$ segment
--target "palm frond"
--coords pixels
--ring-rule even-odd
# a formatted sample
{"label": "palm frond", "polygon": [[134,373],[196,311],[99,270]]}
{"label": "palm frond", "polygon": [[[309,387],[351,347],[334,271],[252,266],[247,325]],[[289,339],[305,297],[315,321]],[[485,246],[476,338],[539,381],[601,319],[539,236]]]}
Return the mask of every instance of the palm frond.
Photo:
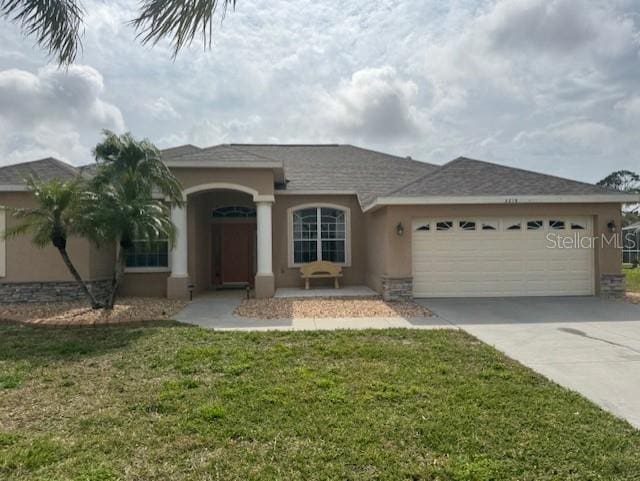
{"label": "palm frond", "polygon": [[137,140],[129,133],[118,135],[108,130],[104,131],[105,139],[94,150],[94,154],[99,167],[93,182],[98,191],[100,186],[116,182],[129,191],[128,196],[141,195],[151,197],[157,194],[162,194],[171,205],[183,205],[182,188],[180,182],[162,160],[160,151],[148,139]]}
{"label": "palm frond", "polygon": [[222,18],[225,15],[229,6],[235,9],[236,0],[143,0],[139,16],[131,22],[137,30],[143,44],[157,44],[161,39],[169,37],[173,47],[173,57],[175,58],[181,49],[192,42],[200,34],[205,47],[211,47],[214,15],[218,8],[222,8]]}
{"label": "palm frond", "polygon": [[73,62],[81,46],[80,30],[83,22],[84,11],[80,3],[76,0],[0,0],[0,15],[19,25],[25,35],[35,37],[37,44],[48,51],[50,55],[56,56],[59,64],[69,64]]}
{"label": "palm frond", "polygon": [[34,196],[38,206],[31,208],[16,208],[8,210],[14,218],[20,222],[5,231],[4,236],[9,238],[31,233],[33,243],[40,247],[45,247],[56,239],[66,242],[67,235],[75,232],[75,224],[80,208],[81,194],[84,190],[84,182],[79,178],[66,181],[56,180],[40,181],[32,177],[27,179],[27,188]]}

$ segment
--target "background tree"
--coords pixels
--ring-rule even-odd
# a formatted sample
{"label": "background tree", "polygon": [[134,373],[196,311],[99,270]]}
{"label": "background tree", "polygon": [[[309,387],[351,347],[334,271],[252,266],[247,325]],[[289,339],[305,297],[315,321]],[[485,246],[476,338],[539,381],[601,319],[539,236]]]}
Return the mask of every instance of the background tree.
{"label": "background tree", "polygon": [[640,175],[634,172],[626,170],[621,170],[612,173],[597,183],[597,185],[625,192],[640,193]]}
{"label": "background tree", "polygon": [[77,220],[82,215],[80,207],[83,203],[85,195],[85,182],[79,178],[68,181],[53,180],[42,182],[30,177],[27,181],[28,190],[33,193],[37,206],[33,208],[10,209],[11,214],[20,221],[17,225],[5,231],[5,237],[13,237],[29,233],[32,237],[32,242],[39,247],[45,247],[51,244],[58,250],[67,268],[86,296],[94,309],[105,306],[97,300],[74,265],[67,251],[67,243],[69,235],[77,234],[76,226],[82,223]]}
{"label": "background tree", "polygon": [[162,161],[160,152],[152,143],[146,140],[137,141],[129,134],[118,135],[106,130],[104,141],[97,145],[94,152],[98,165],[96,174],[90,181],[90,198],[86,201],[80,230],[83,235],[100,245],[115,242],[118,248],[111,287],[111,293],[107,302],[107,309],[113,307],[126,262],[126,253],[133,245],[134,241],[153,243],[162,240],[174,241],[176,232],[170,217],[170,207],[183,205],[182,189],[179,181]]}
{"label": "background tree", "polygon": [[[25,36],[33,37],[38,45],[56,58],[60,65],[73,63],[81,46],[81,33],[84,23],[85,10],[80,0],[0,0],[0,16],[18,25]],[[223,18],[229,6],[235,8],[236,0],[143,0],[137,16],[130,22],[136,29],[143,45],[147,44],[154,45],[164,38],[169,38],[172,45],[174,58],[183,47],[191,43],[197,36],[201,36],[204,46],[211,48],[214,14],[219,7]]]}
{"label": "background tree", "polygon": [[[640,193],[640,175],[634,172],[626,170],[621,170],[612,173],[597,183],[597,185],[624,192],[635,193]],[[638,213],[638,204],[632,204],[625,206],[623,213],[623,225],[629,225],[639,221],[640,221],[640,216]]]}

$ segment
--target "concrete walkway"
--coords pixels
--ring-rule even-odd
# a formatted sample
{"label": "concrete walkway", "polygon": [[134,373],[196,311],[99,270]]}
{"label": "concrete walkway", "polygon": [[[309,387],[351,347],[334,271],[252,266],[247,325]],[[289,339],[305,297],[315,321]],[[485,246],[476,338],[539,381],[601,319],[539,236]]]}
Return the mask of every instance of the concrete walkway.
{"label": "concrete walkway", "polygon": [[301,288],[278,288],[275,293],[274,297],[278,298],[325,297],[376,297],[379,295],[367,286],[344,286],[337,289],[333,288],[325,288],[327,287],[305,289]]}
{"label": "concrete walkway", "polygon": [[426,318],[403,318],[399,317],[381,318],[324,318],[320,319],[302,318],[266,320],[241,318],[233,315],[233,311],[241,302],[245,295],[245,291],[233,290],[222,290],[197,297],[176,315],[175,319],[180,322],[198,325],[206,328],[229,331],[266,331],[271,330],[286,331],[311,330],[364,329],[408,328],[424,329],[452,328],[451,324],[444,320],[436,317]]}
{"label": "concrete walkway", "polygon": [[436,299],[418,301],[437,315],[563,386],[579,392],[605,409],[627,420],[640,429],[640,306],[618,301],[608,301],[593,297],[560,298],[464,299]]}

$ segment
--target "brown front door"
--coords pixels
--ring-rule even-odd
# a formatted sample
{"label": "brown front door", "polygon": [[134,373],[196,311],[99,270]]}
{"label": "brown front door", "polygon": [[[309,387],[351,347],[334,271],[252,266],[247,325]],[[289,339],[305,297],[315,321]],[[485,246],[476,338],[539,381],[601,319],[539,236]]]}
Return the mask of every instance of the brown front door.
{"label": "brown front door", "polygon": [[255,224],[249,223],[226,223],[221,225],[221,251],[220,255],[221,265],[221,282],[224,284],[237,283],[248,283],[253,285],[253,260]]}

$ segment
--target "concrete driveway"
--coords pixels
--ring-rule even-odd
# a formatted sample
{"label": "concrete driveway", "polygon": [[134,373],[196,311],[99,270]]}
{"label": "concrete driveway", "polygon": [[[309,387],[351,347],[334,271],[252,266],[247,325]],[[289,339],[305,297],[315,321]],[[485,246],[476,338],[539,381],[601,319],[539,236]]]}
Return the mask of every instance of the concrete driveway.
{"label": "concrete driveway", "polygon": [[640,306],[618,301],[607,301],[592,297],[565,297],[559,298],[461,299],[431,299],[418,301],[437,315],[563,386],[579,392],[607,410],[627,420],[640,429]]}

